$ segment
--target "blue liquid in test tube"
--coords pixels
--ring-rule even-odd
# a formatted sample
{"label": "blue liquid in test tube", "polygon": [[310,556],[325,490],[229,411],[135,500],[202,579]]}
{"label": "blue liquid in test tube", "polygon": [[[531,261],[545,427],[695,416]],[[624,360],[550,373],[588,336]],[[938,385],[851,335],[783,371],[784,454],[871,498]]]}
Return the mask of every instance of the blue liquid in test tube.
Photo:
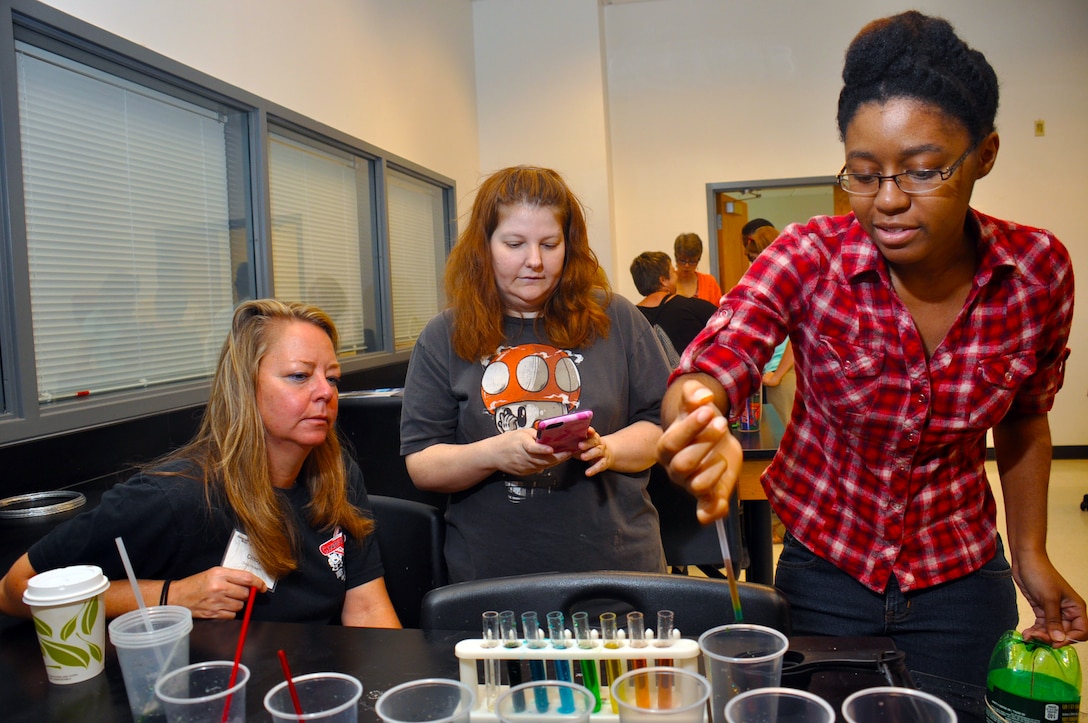
{"label": "blue liquid in test tube", "polygon": [[[537,612],[523,612],[522,617],[522,623],[526,644],[530,648],[544,648],[546,645],[539,627]],[[533,681],[542,681],[547,679],[545,660],[530,659],[530,673]],[[542,713],[547,712],[549,707],[547,688],[538,686],[534,691],[537,710]]]}
{"label": "blue liquid in test tube", "polygon": [[[553,647],[559,649],[566,649],[568,645],[565,637],[564,616],[561,611],[554,611],[547,614],[547,620],[550,640]],[[559,713],[568,714],[574,712],[574,702],[572,690],[565,687],[559,687],[560,701]],[[566,682],[573,682],[570,664],[566,659],[556,659],[555,664],[556,676],[558,680]]]}

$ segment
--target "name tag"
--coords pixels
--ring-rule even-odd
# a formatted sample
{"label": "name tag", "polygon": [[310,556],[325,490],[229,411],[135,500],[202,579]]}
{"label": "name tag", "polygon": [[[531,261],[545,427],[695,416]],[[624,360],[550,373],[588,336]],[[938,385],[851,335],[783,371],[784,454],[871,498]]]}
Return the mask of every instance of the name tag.
{"label": "name tag", "polygon": [[236,529],[229,542],[221,564],[225,567],[243,570],[250,572],[262,579],[266,584],[270,593],[274,591],[276,580],[264,570],[252,549],[248,536]]}

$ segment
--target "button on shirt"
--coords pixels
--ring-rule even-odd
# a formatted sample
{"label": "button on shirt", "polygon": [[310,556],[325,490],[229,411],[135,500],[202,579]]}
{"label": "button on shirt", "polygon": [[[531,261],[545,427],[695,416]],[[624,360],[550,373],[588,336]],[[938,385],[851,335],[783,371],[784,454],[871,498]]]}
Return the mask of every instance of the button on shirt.
{"label": "button on shirt", "polygon": [[787,333],[793,344],[798,374],[794,418],[761,482],[774,508],[796,539],[876,592],[882,592],[893,574],[904,591],[953,580],[980,568],[996,551],[996,506],[985,472],[986,432],[1009,413],[1040,414],[1048,412],[1062,383],[1073,307],[1073,274],[1068,252],[1052,234],[970,212],[967,223],[978,245],[979,263],[965,306],[929,360],[909,313],[894,291],[884,260],[854,216],[818,217],[803,225],[792,225],[761,255],[685,353],[675,374],[704,371],[723,383],[733,411],[758,385],[761,368]]}

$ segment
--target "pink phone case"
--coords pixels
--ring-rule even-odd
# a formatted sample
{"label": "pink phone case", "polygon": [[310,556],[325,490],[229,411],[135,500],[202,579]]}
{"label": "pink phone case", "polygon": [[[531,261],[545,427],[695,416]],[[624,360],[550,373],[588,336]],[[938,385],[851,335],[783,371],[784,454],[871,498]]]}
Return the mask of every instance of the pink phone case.
{"label": "pink phone case", "polygon": [[566,451],[577,451],[579,443],[587,437],[588,431],[593,414],[589,409],[564,415],[540,420],[535,423],[538,441],[551,447],[557,452]]}

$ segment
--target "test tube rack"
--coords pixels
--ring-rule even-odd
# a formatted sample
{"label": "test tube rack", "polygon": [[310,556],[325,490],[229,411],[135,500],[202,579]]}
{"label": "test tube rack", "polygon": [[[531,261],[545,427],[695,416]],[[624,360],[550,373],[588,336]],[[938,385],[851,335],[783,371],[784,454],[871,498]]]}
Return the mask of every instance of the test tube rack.
{"label": "test tube rack", "polygon": [[[479,661],[567,661],[575,669],[582,660],[594,660],[600,670],[600,693],[602,704],[600,711],[591,715],[593,722],[611,723],[620,719],[612,709],[603,669],[605,661],[618,660],[623,662],[625,672],[631,660],[646,661],[647,666],[664,665],[663,661],[671,661],[671,666],[699,672],[700,649],[696,641],[679,637],[679,631],[674,631],[672,642],[668,646],[659,645],[651,636],[644,647],[632,647],[621,633],[620,647],[605,647],[601,639],[592,640],[592,648],[581,647],[572,639],[568,647],[560,648],[549,645],[545,647],[530,647],[524,644],[511,648],[482,639],[466,639],[456,643],[455,652],[459,662],[459,674],[462,682],[477,691],[476,704],[470,716],[473,723],[498,723],[498,716],[489,707],[485,686],[479,679]],[[508,685],[498,685],[496,698],[508,689]]]}

